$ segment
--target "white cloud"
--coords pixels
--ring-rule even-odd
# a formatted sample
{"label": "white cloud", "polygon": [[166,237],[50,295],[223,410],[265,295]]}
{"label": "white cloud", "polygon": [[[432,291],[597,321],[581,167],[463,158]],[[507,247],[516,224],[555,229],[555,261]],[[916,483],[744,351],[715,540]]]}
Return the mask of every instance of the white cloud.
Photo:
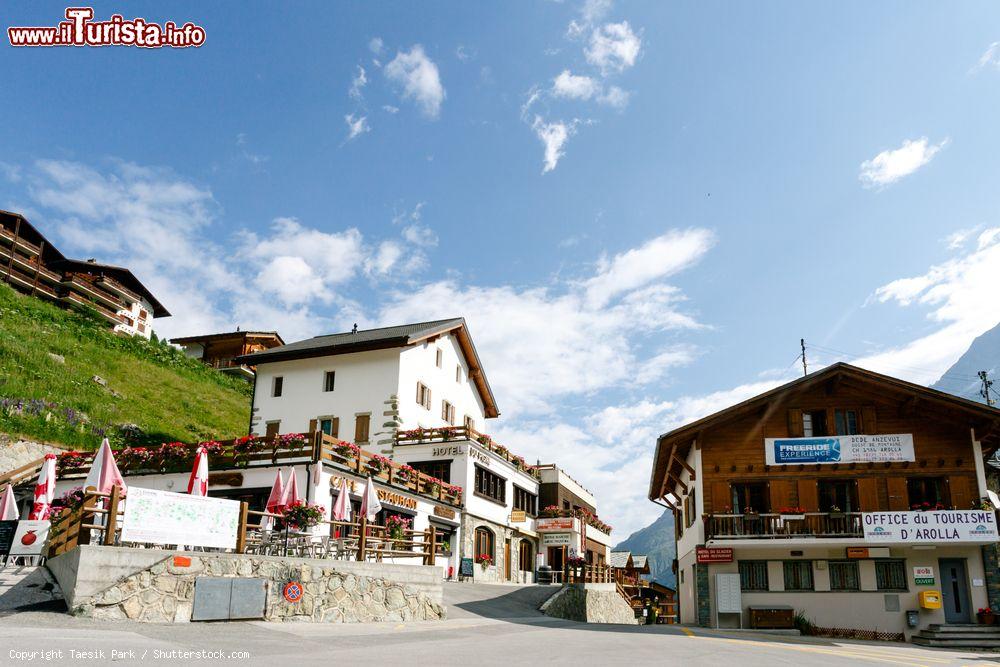
{"label": "white cloud", "polygon": [[373,37],[369,42],[368,48],[373,54],[378,55],[382,55],[384,48],[384,44],[383,40],[379,37]]}
{"label": "white cloud", "polygon": [[440,79],[438,67],[425,53],[423,47],[419,44],[412,47],[409,52],[398,52],[395,58],[385,66],[384,71],[387,78],[402,88],[402,98],[414,100],[428,118],[437,118],[446,93]]}
{"label": "white cloud", "polygon": [[436,246],[438,243],[438,237],[429,227],[418,224],[408,225],[403,231],[402,236],[407,242],[415,246],[425,247]]}
{"label": "white cloud", "polygon": [[544,146],[544,159],[543,174],[554,170],[564,153],[563,147],[571,135],[575,133],[576,121],[568,123],[563,121],[546,122],[541,117],[536,115],[531,127]]}
{"label": "white cloud", "polygon": [[568,70],[564,70],[553,80],[552,93],[557,97],[579,100],[588,100],[601,93],[601,85],[591,77],[573,74]]}
{"label": "white cloud", "polygon": [[388,104],[382,106],[382,110],[390,114],[395,114],[399,112],[399,108]]}
{"label": "white cloud", "polygon": [[641,37],[633,32],[627,21],[619,23],[609,23],[593,30],[588,47],[585,50],[585,56],[588,62],[601,70],[602,74],[606,75],[612,72],[621,72],[633,66],[638,58],[641,48]]}
{"label": "white cloud", "polygon": [[877,289],[872,300],[879,303],[895,303],[904,307],[923,307],[928,309],[928,318],[934,325],[934,330],[902,346],[871,355],[852,363],[922,383],[933,383],[968,347],[974,338],[995,326],[1000,318],[1000,292],[995,286],[996,267],[1000,266],[1000,226],[980,232],[975,249],[940,264],[932,266],[923,274],[893,281]]}
{"label": "white cloud", "polygon": [[328,289],[323,280],[302,257],[282,255],[269,259],[259,270],[254,280],[256,287],[263,293],[273,294],[286,306],[302,305],[315,299],[326,302],[332,298],[332,294]]}
{"label": "white cloud", "polygon": [[973,68],[973,71],[989,67],[1000,69],[1000,42],[993,42],[981,56],[976,67]]}
{"label": "white cloud", "polygon": [[467,61],[474,57],[475,57],[475,51],[464,45],[457,45],[455,52],[456,58],[461,61]]}
{"label": "white cloud", "polygon": [[917,140],[904,140],[902,145],[896,149],[883,151],[870,160],[866,160],[861,164],[859,177],[865,188],[883,188],[912,173],[929,162],[949,142],[948,138],[937,144],[929,144],[928,137],[923,137]]}
{"label": "white cloud", "polygon": [[603,258],[599,264],[598,273],[584,283],[588,299],[594,307],[602,307],[616,296],[647,284],[654,280],[668,277],[689,267],[700,260],[715,242],[714,234],[706,229],[697,228],[685,230],[674,230],[647,242],[641,246],[619,254],[610,259]]}
{"label": "white cloud", "polygon": [[598,97],[598,101],[602,103],[620,110],[627,106],[631,96],[630,93],[617,86],[611,86],[603,93]]}
{"label": "white cloud", "polygon": [[363,90],[368,81],[364,67],[358,64],[356,75],[352,78],[352,82],[349,91],[349,97],[357,101],[361,101],[363,98]]}
{"label": "white cloud", "polygon": [[367,117],[363,116],[357,117],[353,114],[348,114],[344,116],[348,129],[348,135],[345,141],[349,142],[362,134],[369,132],[371,128],[367,121]]}
{"label": "white cloud", "polygon": [[585,0],[580,9],[580,20],[572,20],[567,29],[566,36],[571,39],[576,39],[582,36],[589,29],[603,18],[610,10],[612,6],[611,0]]}
{"label": "white cloud", "polygon": [[369,275],[385,276],[392,270],[403,255],[403,249],[397,241],[392,240],[382,241],[379,245],[377,252],[366,260],[365,269]]}
{"label": "white cloud", "polygon": [[949,249],[954,250],[962,248],[971,237],[976,234],[982,229],[982,225],[977,225],[972,227],[957,230],[946,237],[945,241]]}

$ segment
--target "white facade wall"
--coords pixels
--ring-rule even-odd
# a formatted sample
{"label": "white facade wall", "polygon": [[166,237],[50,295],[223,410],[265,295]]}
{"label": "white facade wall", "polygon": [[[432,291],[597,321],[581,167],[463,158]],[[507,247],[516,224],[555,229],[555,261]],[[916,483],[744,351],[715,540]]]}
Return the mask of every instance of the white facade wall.
{"label": "white facade wall", "polygon": [[[113,331],[142,336],[147,339],[151,338],[153,317],[153,308],[145,299],[141,298],[138,302],[134,302],[130,304],[125,308],[120,309],[116,312],[129,318],[133,321],[131,326],[124,323],[118,324],[113,329]],[[143,320],[139,318],[144,311],[147,317]]]}
{"label": "white facade wall", "polygon": [[595,508],[597,507],[596,499],[591,492],[583,487],[571,477],[562,469],[557,466],[555,467],[545,467],[541,468],[541,479],[542,483],[555,483],[562,486],[591,506]]}
{"label": "white facade wall", "polygon": [[[385,401],[398,390],[400,358],[399,349],[389,349],[258,364],[254,400],[255,413],[254,434],[261,435],[265,434],[267,421],[280,421],[279,433],[307,432],[310,420],[337,416],[340,420],[339,438],[354,441],[356,415],[368,413],[371,417],[370,437],[375,441],[384,421]],[[336,375],[334,391],[324,392],[325,371],[334,371]],[[281,397],[273,397],[275,377],[283,377]]]}
{"label": "white facade wall", "polygon": [[[399,411],[404,430],[422,427],[438,427],[446,424],[442,418],[442,401],[447,401],[455,406],[455,426],[463,426],[465,416],[472,417],[476,430],[485,431],[485,417],[483,404],[475,385],[469,378],[468,368],[455,335],[446,335],[432,342],[427,342],[400,350],[398,395],[400,399]],[[427,409],[416,402],[416,391],[418,381],[431,389],[431,409]],[[442,362],[440,367],[435,363],[438,349],[442,354]],[[461,368],[460,380],[456,381],[456,368]]]}

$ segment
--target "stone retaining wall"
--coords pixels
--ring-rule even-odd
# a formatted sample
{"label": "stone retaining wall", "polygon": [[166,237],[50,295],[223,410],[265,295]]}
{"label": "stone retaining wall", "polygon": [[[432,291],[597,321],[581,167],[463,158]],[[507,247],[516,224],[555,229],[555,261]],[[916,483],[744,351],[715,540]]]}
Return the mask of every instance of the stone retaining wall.
{"label": "stone retaining wall", "polygon": [[[441,568],[428,567],[222,554],[184,553],[190,564],[175,564],[174,553],[145,549],[148,555],[157,554],[161,557],[152,565],[122,578],[94,594],[74,596],[72,582],[68,586],[63,580],[87,570],[88,551],[97,560],[118,554],[125,559],[136,556],[127,552],[144,551],[111,547],[81,547],[52,560],[76,556],[75,561],[55,562],[52,570],[67,594],[71,612],[77,615],[103,620],[129,619],[157,623],[177,623],[191,621],[196,578],[202,577],[260,578],[266,580],[265,621],[290,621],[359,623],[443,619],[446,611],[441,604]],[[283,586],[290,581],[302,583],[303,595],[299,602],[289,603],[282,594]],[[436,595],[427,591],[433,588],[428,580],[436,582]]]}
{"label": "stone retaining wall", "polygon": [[634,611],[616,590],[615,584],[567,584],[541,607],[546,615],[587,623],[636,625],[640,622],[635,616]]}
{"label": "stone retaining wall", "polygon": [[33,441],[13,438],[5,434],[0,434],[0,474],[19,468],[43,457],[48,453],[58,453],[66,450],[49,445]]}

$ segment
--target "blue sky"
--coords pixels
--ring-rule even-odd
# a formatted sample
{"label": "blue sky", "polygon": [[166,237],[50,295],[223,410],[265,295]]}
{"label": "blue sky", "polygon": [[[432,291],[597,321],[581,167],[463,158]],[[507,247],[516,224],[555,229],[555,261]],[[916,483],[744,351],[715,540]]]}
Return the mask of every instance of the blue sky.
{"label": "blue sky", "polygon": [[[795,375],[799,337],[818,347],[809,354],[818,365],[843,358],[919,382],[932,383],[977,335],[1000,320],[998,202],[1000,8],[990,3],[842,3],[538,2],[517,3],[299,3],[282,7],[213,3],[95,3],[98,20],[113,13],[204,25],[208,41],[199,49],[0,48],[0,74],[6,102],[0,115],[0,207],[23,212],[70,253],[131,265],[175,315],[156,324],[168,336],[243,327],[277,329],[289,340],[350,327],[459,315],[467,316],[504,414],[490,430],[530,459],[557,460],[598,493],[600,513],[625,535],[659,511],[643,500],[654,435]],[[56,25],[66,5],[39,2],[8,4],[4,25]]]}

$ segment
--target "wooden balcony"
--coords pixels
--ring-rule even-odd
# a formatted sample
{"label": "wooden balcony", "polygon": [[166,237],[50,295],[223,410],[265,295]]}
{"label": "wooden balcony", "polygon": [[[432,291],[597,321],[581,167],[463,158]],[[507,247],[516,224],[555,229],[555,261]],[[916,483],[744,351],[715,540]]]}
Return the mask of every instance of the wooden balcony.
{"label": "wooden balcony", "polygon": [[14,246],[16,241],[16,246],[25,252],[33,256],[40,255],[41,248],[25,240],[21,237],[16,237],[13,231],[0,225],[0,239],[9,245]]}
{"label": "wooden balcony", "polygon": [[6,272],[6,267],[10,266],[32,276],[32,281],[36,273],[38,274],[39,282],[57,284],[61,282],[61,275],[50,270],[41,265],[36,258],[29,258],[22,255],[5,247],[0,246],[0,266],[5,274]]}
{"label": "wooden balcony", "polygon": [[5,280],[22,292],[32,293],[36,296],[47,298],[53,300],[58,300],[59,296],[51,287],[43,282],[36,280],[35,276],[23,273],[15,269],[9,269],[5,266],[0,267],[0,280]]}
{"label": "wooden balcony", "polygon": [[126,308],[123,302],[115,295],[96,285],[92,284],[87,280],[73,274],[68,274],[63,279],[62,283],[66,287],[80,293],[91,300],[102,304],[116,312],[120,309]]}
{"label": "wooden balcony", "polygon": [[84,307],[89,307],[94,309],[111,323],[116,325],[124,323],[124,318],[116,312],[95,301],[90,300],[76,292],[70,291],[65,293],[60,297],[63,302]]}
{"label": "wooden balcony", "polygon": [[854,539],[863,538],[862,514],[858,512],[841,513],[807,512],[799,515],[783,515],[775,513],[747,514],[713,514],[705,518],[706,540],[742,540],[757,539],[790,540],[806,538],[847,538]]}
{"label": "wooden balcony", "polygon": [[96,279],[95,284],[115,294],[120,297],[125,301],[131,303],[137,303],[141,301],[141,297],[131,290],[125,287],[117,281],[106,276],[100,276]]}

